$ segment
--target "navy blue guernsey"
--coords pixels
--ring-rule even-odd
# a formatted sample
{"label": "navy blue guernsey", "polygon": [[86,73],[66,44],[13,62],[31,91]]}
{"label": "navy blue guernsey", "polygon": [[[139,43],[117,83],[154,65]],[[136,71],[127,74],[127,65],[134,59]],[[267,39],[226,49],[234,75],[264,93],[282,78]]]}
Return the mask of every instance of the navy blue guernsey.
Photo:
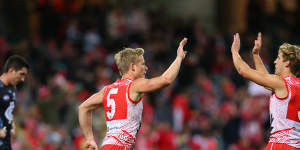
{"label": "navy blue guernsey", "polygon": [[16,98],[16,91],[14,87],[10,85],[8,86],[4,85],[2,81],[0,79],[0,128],[6,128],[7,132],[6,137],[3,139],[0,138],[0,147],[3,145],[10,145],[10,131],[12,127],[13,119],[13,111],[15,106]]}

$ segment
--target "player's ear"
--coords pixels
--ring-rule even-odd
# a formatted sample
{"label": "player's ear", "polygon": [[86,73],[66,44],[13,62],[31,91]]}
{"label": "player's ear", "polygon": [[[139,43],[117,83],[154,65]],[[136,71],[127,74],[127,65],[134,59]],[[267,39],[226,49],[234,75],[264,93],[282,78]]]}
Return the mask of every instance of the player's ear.
{"label": "player's ear", "polygon": [[285,63],[285,67],[289,67],[290,65],[290,61],[288,59]]}
{"label": "player's ear", "polygon": [[15,68],[9,68],[8,71],[8,73],[15,73],[16,72]]}
{"label": "player's ear", "polygon": [[134,71],[135,71],[136,67],[137,66],[133,63],[130,63],[129,68],[129,70]]}

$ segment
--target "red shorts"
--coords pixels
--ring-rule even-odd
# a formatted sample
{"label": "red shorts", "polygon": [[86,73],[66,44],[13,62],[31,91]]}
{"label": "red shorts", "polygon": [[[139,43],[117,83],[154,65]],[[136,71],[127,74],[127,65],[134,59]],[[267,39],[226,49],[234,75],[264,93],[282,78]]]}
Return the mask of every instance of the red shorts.
{"label": "red shorts", "polygon": [[288,145],[289,144],[277,143],[268,143],[268,144],[265,149],[266,150],[300,150],[300,148],[296,148]]}
{"label": "red shorts", "polygon": [[134,150],[128,147],[121,146],[109,144],[103,146],[99,149],[102,150]]}

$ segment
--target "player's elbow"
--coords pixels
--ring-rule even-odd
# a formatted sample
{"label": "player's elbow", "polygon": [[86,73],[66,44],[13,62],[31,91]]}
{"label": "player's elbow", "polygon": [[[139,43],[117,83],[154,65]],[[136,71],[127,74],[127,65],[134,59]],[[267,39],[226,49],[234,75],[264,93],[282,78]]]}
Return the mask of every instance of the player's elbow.
{"label": "player's elbow", "polygon": [[247,78],[248,78],[248,73],[250,72],[246,70],[248,69],[240,69],[242,68],[238,69],[238,72],[242,77]]}
{"label": "player's elbow", "polygon": [[80,104],[78,107],[78,111],[81,112],[85,110],[86,110],[86,108],[84,104],[85,103]]}

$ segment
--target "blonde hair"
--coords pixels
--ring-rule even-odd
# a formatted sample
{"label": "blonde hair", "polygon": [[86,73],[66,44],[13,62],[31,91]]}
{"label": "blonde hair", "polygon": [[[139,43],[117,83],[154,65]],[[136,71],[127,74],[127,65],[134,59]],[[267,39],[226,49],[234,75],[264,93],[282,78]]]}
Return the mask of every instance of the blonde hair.
{"label": "blonde hair", "polygon": [[286,61],[290,61],[290,70],[295,76],[300,77],[300,47],[296,45],[294,45],[287,43],[283,43],[279,48],[279,52],[281,52],[283,57],[283,60]]}
{"label": "blonde hair", "polygon": [[136,64],[138,60],[138,57],[143,55],[144,53],[144,49],[140,48],[132,49],[134,48],[125,48],[119,52],[116,54],[115,54],[114,58],[116,62],[118,68],[121,75],[128,72],[130,63],[132,63]]}

